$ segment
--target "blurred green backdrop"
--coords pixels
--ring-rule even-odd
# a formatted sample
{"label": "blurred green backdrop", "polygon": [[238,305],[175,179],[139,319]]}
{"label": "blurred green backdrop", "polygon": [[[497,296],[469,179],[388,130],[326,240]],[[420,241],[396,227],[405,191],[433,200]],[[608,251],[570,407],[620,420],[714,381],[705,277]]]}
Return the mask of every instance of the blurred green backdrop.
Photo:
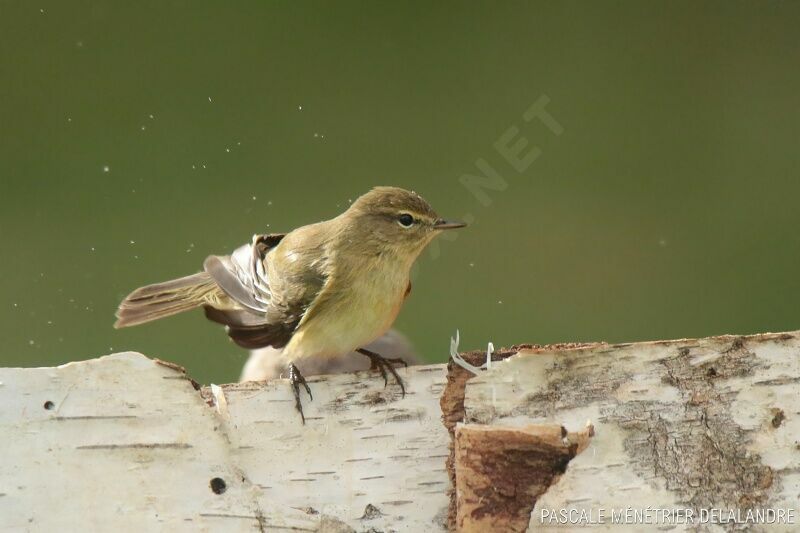
{"label": "blurred green backdrop", "polygon": [[[285,230],[337,214],[353,198],[378,183],[417,189],[445,216],[475,218],[471,227],[420,260],[413,292],[397,323],[429,361],[444,361],[450,336],[460,328],[463,349],[528,342],[595,340],[622,341],[800,329],[800,244],[798,237],[800,185],[800,2],[505,2],[389,3],[0,1],[0,150],[2,275],[0,279],[0,365],[50,365],[131,349],[182,364],[201,382],[235,381],[246,354],[198,312],[127,330],[112,330],[114,307],[134,287],[198,271],[206,254],[229,252],[256,232]],[[512,125],[542,154],[522,173],[515,171],[493,146]],[[459,182],[483,157],[508,183],[504,191],[487,190],[488,207]],[[550,99],[547,109],[565,130],[557,137],[539,121],[523,122],[522,113],[543,94]]]}

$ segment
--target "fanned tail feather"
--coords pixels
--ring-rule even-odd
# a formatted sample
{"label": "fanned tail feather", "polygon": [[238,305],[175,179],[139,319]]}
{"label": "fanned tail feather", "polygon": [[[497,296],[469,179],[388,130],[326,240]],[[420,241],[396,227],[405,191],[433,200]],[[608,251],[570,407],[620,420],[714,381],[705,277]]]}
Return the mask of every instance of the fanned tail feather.
{"label": "fanned tail feather", "polygon": [[203,272],[181,278],[161,283],[145,286],[137,289],[127,296],[120,305],[116,313],[117,320],[113,327],[119,328],[137,325],[190,310],[201,306],[218,296],[219,288],[212,278],[207,273]]}

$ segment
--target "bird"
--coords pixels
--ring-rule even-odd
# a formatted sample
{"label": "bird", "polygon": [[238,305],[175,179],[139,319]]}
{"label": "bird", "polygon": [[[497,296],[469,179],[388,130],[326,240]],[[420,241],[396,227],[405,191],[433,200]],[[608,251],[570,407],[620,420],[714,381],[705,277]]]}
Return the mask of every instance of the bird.
{"label": "bird", "polygon": [[378,186],[360,196],[341,214],[331,219],[299,227],[287,233],[258,234],[228,255],[211,255],[204,260],[202,272],[136,289],[121,302],[116,313],[115,328],[134,326],[201,307],[209,320],[224,325],[228,335],[237,345],[249,349],[271,347],[282,350],[297,409],[305,425],[300,393],[301,385],[313,401],[311,390],[296,365],[305,359],[335,357],[355,351],[369,358],[372,369],[380,372],[386,385],[390,373],[405,395],[405,386],[394,365],[405,364],[401,358],[386,358],[364,347],[389,330],[411,290],[410,272],[413,264],[429,243],[443,231],[465,227],[466,223],[442,219],[418,193],[397,187]]}

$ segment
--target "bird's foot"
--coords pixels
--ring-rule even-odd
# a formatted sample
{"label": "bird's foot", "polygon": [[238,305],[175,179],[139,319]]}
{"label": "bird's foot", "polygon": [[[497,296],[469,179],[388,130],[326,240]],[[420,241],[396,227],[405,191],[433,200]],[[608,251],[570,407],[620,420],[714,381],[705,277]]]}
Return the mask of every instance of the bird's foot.
{"label": "bird's foot", "polygon": [[303,425],[305,425],[305,418],[300,398],[300,384],[304,387],[311,401],[313,401],[313,397],[310,388],[305,379],[294,364],[289,364],[289,380],[292,387],[295,400],[295,406],[301,417]]}
{"label": "bird's foot", "polygon": [[384,380],[386,386],[388,383],[388,373],[391,373],[398,385],[400,386],[403,397],[405,394],[405,386],[403,381],[397,372],[394,366],[395,364],[407,367],[409,365],[401,358],[384,358],[379,354],[363,348],[360,348],[355,351],[368,357],[371,362],[370,370],[379,370]]}

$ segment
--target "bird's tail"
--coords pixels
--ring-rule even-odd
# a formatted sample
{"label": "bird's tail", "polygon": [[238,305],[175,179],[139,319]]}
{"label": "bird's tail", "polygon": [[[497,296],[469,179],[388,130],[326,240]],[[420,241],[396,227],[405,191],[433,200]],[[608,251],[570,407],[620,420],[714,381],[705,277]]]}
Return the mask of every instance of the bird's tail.
{"label": "bird's tail", "polygon": [[113,327],[119,328],[137,325],[193,309],[212,302],[219,291],[218,286],[206,272],[192,275],[161,283],[140,287],[127,296],[121,303],[116,313],[117,320]]}

